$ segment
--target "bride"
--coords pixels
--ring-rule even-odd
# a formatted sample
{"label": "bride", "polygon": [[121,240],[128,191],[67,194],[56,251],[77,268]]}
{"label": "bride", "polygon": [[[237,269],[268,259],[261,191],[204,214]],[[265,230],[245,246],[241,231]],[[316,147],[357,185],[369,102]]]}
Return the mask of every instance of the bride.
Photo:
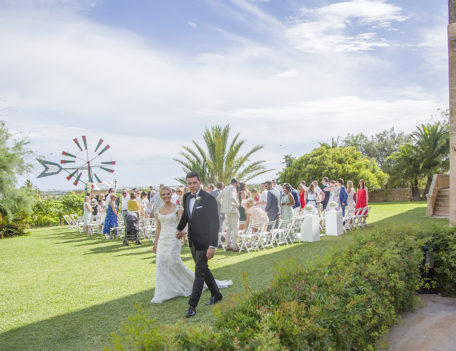
{"label": "bride", "polygon": [[[156,216],[157,224],[155,240],[153,251],[156,255],[155,292],[151,303],[161,303],[166,300],[179,296],[183,296],[187,297],[191,295],[192,291],[195,274],[181,261],[181,254],[182,240],[176,238],[176,229],[183,212],[182,208],[171,201],[172,193],[171,189],[165,186],[160,189],[160,196],[165,204],[158,209]],[[219,281],[215,280],[219,288],[225,288],[232,285],[232,281]]]}

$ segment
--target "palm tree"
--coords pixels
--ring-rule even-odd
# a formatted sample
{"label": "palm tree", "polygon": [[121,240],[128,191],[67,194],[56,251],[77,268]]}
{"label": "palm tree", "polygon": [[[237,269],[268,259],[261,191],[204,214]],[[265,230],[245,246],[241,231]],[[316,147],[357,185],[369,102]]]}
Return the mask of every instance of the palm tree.
{"label": "palm tree", "polygon": [[434,173],[445,172],[449,169],[449,124],[439,122],[432,124],[423,124],[417,128],[418,130],[411,134],[421,158],[420,167],[423,176],[427,177],[425,192],[427,195],[431,184]]}
{"label": "palm tree", "polygon": [[[220,182],[228,183],[232,178],[236,178],[241,181],[247,181],[257,176],[272,171],[264,166],[265,160],[250,162],[252,155],[263,148],[263,145],[257,145],[243,155],[240,150],[246,140],[239,140],[239,133],[237,133],[231,141],[229,141],[230,129],[231,129],[229,124],[222,128],[220,125],[212,126],[210,129],[206,127],[203,134],[206,150],[192,139],[194,149],[188,146],[181,146],[184,150],[179,153],[183,159],[174,159],[181,165],[184,172],[196,171],[200,174],[201,180],[204,184]],[[180,182],[185,184],[185,178],[175,178]]]}
{"label": "palm tree", "polygon": [[420,163],[421,161],[421,156],[414,145],[410,143],[405,143],[407,144],[400,145],[397,151],[390,155],[387,159],[387,163],[391,168],[389,171],[390,177],[389,181],[393,186],[406,180],[410,185],[412,192],[412,197],[414,201],[420,200],[419,186],[419,182],[421,175]]}

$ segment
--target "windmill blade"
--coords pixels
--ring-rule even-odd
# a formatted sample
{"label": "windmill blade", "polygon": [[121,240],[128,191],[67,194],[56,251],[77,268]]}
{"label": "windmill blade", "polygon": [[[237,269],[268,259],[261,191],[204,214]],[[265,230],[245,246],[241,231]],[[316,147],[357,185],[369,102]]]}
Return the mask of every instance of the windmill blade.
{"label": "windmill blade", "polygon": [[74,142],[80,150],[81,151],[83,151],[82,147],[81,147],[77,138],[74,138],[73,140]]}
{"label": "windmill blade", "polygon": [[95,152],[97,152],[97,151],[103,142],[103,139],[100,138],[98,143],[95,149]]}
{"label": "windmill blade", "polygon": [[36,160],[44,167],[44,168],[43,172],[38,175],[37,178],[45,177],[48,176],[55,175],[61,172],[62,168],[58,163],[56,163],[39,159]]}
{"label": "windmill blade", "polygon": [[85,148],[86,151],[87,149],[87,141],[86,136],[82,136],[83,143]]}
{"label": "windmill blade", "polygon": [[77,162],[74,160],[61,160],[60,163],[62,164],[73,163]]}
{"label": "windmill blade", "polygon": [[101,166],[100,168],[108,172],[113,173],[114,173],[114,170],[113,169],[109,169]]}
{"label": "windmill blade", "polygon": [[79,170],[80,169],[76,169],[75,171],[69,174],[66,178],[68,180],[70,180]]}
{"label": "windmill blade", "polygon": [[65,156],[75,158],[76,158],[78,157],[74,155],[64,151],[62,151],[62,155]]}
{"label": "windmill blade", "polygon": [[79,173],[75,180],[73,184],[76,186],[77,186],[82,175],[82,173]]}
{"label": "windmill blade", "polygon": [[106,162],[101,162],[101,164],[110,165],[116,165],[116,161],[104,161]]}
{"label": "windmill blade", "polygon": [[107,145],[98,153],[98,157],[99,156],[109,149],[110,147],[109,143],[108,145]]}
{"label": "windmill blade", "polygon": [[94,176],[98,183],[102,183],[102,182],[99,177],[98,177],[96,173],[94,173]]}

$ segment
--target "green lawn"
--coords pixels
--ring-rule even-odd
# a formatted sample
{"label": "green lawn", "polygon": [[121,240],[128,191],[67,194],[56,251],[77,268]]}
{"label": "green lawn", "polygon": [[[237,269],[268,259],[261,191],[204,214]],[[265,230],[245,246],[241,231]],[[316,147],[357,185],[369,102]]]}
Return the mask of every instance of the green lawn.
{"label": "green lawn", "polygon": [[[177,298],[159,305],[153,305],[148,302],[153,298],[155,261],[150,242],[146,242],[141,246],[123,247],[120,241],[107,241],[101,237],[90,237],[67,231],[63,226],[33,230],[31,236],[0,240],[0,262],[2,269],[0,276],[0,350],[100,350],[107,345],[110,332],[121,330],[121,322],[135,312],[134,305],[137,301],[163,323],[172,323],[182,318],[187,308],[187,298]],[[246,272],[250,286],[254,289],[266,288],[272,279],[275,262],[291,257],[297,257],[303,260],[315,262],[335,248],[345,245],[353,238],[353,232],[339,237],[324,237],[319,243],[301,243],[248,254],[225,253],[219,250],[210,264],[217,279],[232,279],[235,285],[221,292],[226,296],[243,291],[242,273]],[[407,225],[423,228],[446,224],[446,220],[429,219],[425,215],[425,203],[395,203],[391,204],[373,204],[368,228],[362,230],[374,230],[382,227]],[[204,292],[198,312],[188,323],[210,323],[214,318],[211,307],[203,306],[209,298],[209,292]],[[191,270],[195,268],[188,248],[183,248],[183,260]]]}

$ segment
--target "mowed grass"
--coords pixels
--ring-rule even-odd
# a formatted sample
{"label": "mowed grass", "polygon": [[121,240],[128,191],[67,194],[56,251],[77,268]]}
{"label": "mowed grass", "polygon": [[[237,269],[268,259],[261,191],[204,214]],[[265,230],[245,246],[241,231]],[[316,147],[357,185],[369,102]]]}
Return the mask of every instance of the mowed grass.
{"label": "mowed grass", "polygon": [[[140,303],[145,311],[150,311],[157,320],[163,323],[173,323],[183,318],[188,305],[186,298],[177,298],[159,305],[149,303],[154,293],[155,258],[150,242],[145,241],[143,245],[124,247],[120,241],[107,241],[101,236],[89,237],[69,231],[63,226],[33,230],[31,236],[0,240],[0,350],[100,350],[107,345],[110,333],[120,331],[122,322],[135,312],[135,303]],[[323,237],[319,243],[302,243],[246,254],[227,253],[219,250],[210,265],[217,279],[231,279],[235,285],[221,291],[227,299],[230,294],[244,291],[242,273],[246,272],[248,283],[252,289],[267,288],[273,276],[275,263],[293,256],[305,262],[317,262],[334,249],[348,244],[357,230],[339,237]],[[425,216],[426,203],[387,203],[373,204],[368,228],[357,231],[369,231],[388,227],[411,226],[423,229],[447,224],[447,220],[430,219]],[[211,307],[203,306],[210,296],[206,291],[197,310],[197,315],[186,323],[212,323],[214,319]],[[189,251],[186,246],[181,254],[184,261],[192,271],[195,267]]]}

